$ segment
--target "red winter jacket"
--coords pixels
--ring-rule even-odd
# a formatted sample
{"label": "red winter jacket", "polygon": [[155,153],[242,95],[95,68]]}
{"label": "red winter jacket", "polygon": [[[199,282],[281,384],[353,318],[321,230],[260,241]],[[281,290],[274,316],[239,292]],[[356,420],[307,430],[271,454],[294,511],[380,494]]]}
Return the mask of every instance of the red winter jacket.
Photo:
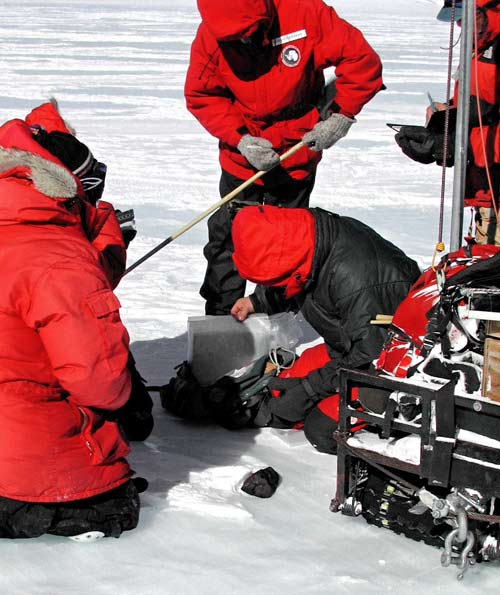
{"label": "red winter jacket", "polygon": [[[478,42],[479,52],[472,57],[470,96],[471,94],[470,123],[470,132],[469,136],[470,152],[466,178],[465,206],[491,207],[491,195],[485,169],[487,164],[490,169],[494,192],[498,196],[500,180],[497,173],[494,174],[491,168],[500,168],[500,127],[498,123],[500,116],[500,8],[492,7],[486,11],[487,19],[487,30],[482,29],[479,12],[483,9],[479,8],[476,17],[478,31]],[[456,108],[458,101],[458,85],[456,85],[452,104]],[[477,0],[478,7],[487,4],[487,0]],[[480,124],[479,113],[482,120],[482,131]]]}
{"label": "red winter jacket", "polygon": [[[299,141],[319,120],[318,106],[324,87],[324,69],[334,65],[337,78],[336,83],[335,110],[351,118],[382,88],[380,59],[364,38],[360,31],[339,17],[333,9],[320,0],[232,0],[230,10],[224,0],[197,0],[202,22],[192,45],[190,64],[185,85],[187,107],[206,129],[220,141],[220,163],[224,170],[241,179],[249,178],[255,171],[236,148],[243,134],[248,133],[271,140],[275,150],[281,154]],[[294,179],[304,179],[312,172],[321,158],[320,153],[303,148],[284,162],[283,166]],[[245,45],[237,38],[252,32],[262,22],[266,30],[263,47]]]}
{"label": "red winter jacket", "polygon": [[[64,203],[78,193],[78,180],[32,138],[29,126],[23,120],[13,120],[0,127],[0,267],[2,274],[0,291],[0,496],[31,502],[53,502],[83,499],[112,489],[128,480],[130,470],[125,458],[130,450],[116,423],[105,414],[122,406],[128,399],[131,387],[126,365],[128,357],[128,335],[119,318],[119,304],[100,262],[98,225],[84,231],[78,207],[66,207]],[[102,213],[88,208],[87,221],[102,221]],[[96,241],[97,248],[90,243],[86,233]],[[112,243],[121,244],[116,237]]]}

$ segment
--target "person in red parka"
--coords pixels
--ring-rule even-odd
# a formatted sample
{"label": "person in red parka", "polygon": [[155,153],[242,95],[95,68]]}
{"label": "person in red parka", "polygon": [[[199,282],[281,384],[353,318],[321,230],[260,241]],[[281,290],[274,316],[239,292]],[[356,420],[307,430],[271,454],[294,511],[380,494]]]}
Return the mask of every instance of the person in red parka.
{"label": "person in red parka", "polygon": [[[345,136],[363,106],[383,87],[381,62],[360,31],[338,16],[335,10],[320,0],[234,0],[230,7],[222,0],[197,0],[202,21],[192,45],[190,63],[185,84],[185,96],[188,109],[210,133],[219,140],[219,153],[221,169],[220,194],[224,196],[258,171],[269,171],[252,186],[245,189],[231,205],[220,208],[208,221],[209,239],[204,251],[207,262],[207,270],[200,294],[206,299],[206,314],[228,314],[233,303],[244,294],[245,284],[232,265],[231,223],[233,214],[242,204],[261,203],[289,207],[307,207],[314,184],[316,169],[323,152]],[[335,97],[325,97],[325,69],[335,67]],[[307,145],[279,165],[279,156],[302,139]]]}
{"label": "person in red parka", "polygon": [[[95,158],[89,148],[76,138],[76,133],[69,123],[61,117],[56,99],[48,101],[33,109],[24,120],[30,125],[34,138],[78,177],[85,193],[85,200],[79,203],[86,230],[92,230],[89,239],[100,255],[100,263],[113,289],[117,286],[125,270],[126,262],[126,248],[137,232],[128,226],[123,229],[118,223],[115,210],[111,204],[101,199],[105,183],[107,167]],[[132,353],[129,353],[128,367],[131,377],[132,386],[130,396],[126,404],[117,411],[116,415],[127,438],[132,441],[142,441],[150,435],[154,425],[152,411],[153,403],[142,377],[136,367]]]}
{"label": "person in red parka", "polygon": [[371,324],[378,314],[393,314],[420,273],[419,267],[397,247],[360,221],[318,209],[285,209],[266,205],[245,207],[236,214],[232,231],[234,246],[233,262],[242,277],[258,284],[254,293],[236,301],[230,313],[240,322],[255,312],[271,314],[287,310],[299,311],[323,339],[324,343],[304,351],[292,368],[282,372],[267,385],[280,392],[262,400],[255,418],[255,425],[290,428],[303,421],[305,435],[319,451],[336,453],[336,443],[333,436],[338,420],[339,396],[339,372],[341,368],[368,369],[379,353],[387,334],[385,327]]}
{"label": "person in red parka", "polygon": [[14,119],[0,127],[0,264],[2,272],[0,291],[0,411],[2,431],[0,435],[0,537],[35,537],[45,533],[71,536],[94,531],[101,536],[116,536],[138,525],[139,499],[126,458],[130,449],[113,414],[128,401],[132,387],[128,368],[129,336],[118,315],[120,306],[102,264],[106,246],[118,255],[125,250],[118,226],[112,219],[110,208],[97,209],[88,203],[80,179],[36,140],[39,131],[28,119]]}
{"label": "person in red parka", "polygon": [[[479,46],[472,59],[470,97],[469,135],[464,203],[465,207],[472,207],[475,212],[475,242],[481,244],[500,245],[500,232],[497,228],[497,216],[500,187],[500,11],[498,0],[476,0],[473,41]],[[432,116],[434,111],[443,112],[447,107],[447,103],[436,102],[427,109],[427,127],[413,126],[403,126],[396,135],[396,141],[406,155],[418,162],[443,164],[444,159],[444,130],[442,125],[435,128]],[[453,165],[455,138],[454,120],[450,113],[450,129],[446,162],[448,166]],[[437,17],[441,21],[450,21],[452,17],[452,0],[446,0]],[[458,85],[456,83],[453,96],[448,103],[452,114],[458,106]],[[454,18],[460,26],[462,15],[462,2],[456,0]]]}

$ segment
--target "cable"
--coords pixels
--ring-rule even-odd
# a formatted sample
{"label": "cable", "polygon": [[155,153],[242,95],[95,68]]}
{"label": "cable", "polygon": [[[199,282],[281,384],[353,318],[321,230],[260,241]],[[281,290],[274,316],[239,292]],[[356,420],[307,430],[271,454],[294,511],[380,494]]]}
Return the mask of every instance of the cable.
{"label": "cable", "polygon": [[451,91],[452,66],[454,42],[454,27],[456,4],[456,0],[453,0],[451,8],[450,29],[448,49],[447,83],[446,86],[446,103],[444,129],[443,150],[443,156],[440,199],[438,234],[438,240],[435,247],[432,262],[432,270],[436,270],[434,265],[437,254],[444,251],[445,247],[443,240],[444,212],[444,208],[446,184],[446,165],[448,153],[449,127],[449,116],[450,112],[449,99]]}
{"label": "cable", "polygon": [[490,193],[493,211],[494,211],[497,223],[497,230],[499,226],[499,212],[496,203],[496,197],[493,188],[490,171],[490,166],[487,154],[481,108],[479,92],[479,86],[478,63],[479,61],[477,47],[478,49],[478,33],[476,3],[474,0],[474,45],[476,49],[473,56],[475,80],[475,92],[479,123],[481,141],[481,145],[485,167],[485,170],[488,183],[488,188]]}

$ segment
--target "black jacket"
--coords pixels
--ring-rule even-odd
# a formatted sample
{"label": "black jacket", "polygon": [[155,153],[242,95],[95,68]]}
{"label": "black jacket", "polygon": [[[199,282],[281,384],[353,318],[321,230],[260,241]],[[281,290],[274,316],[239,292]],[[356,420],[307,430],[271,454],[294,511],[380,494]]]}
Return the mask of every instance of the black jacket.
{"label": "black jacket", "polygon": [[331,361],[322,368],[311,372],[307,377],[314,391],[322,398],[338,390],[338,373],[340,368],[366,368],[378,356],[386,335],[386,330],[383,326],[369,324],[378,314],[393,314],[413,283],[420,275],[419,267],[398,248],[363,223],[351,218],[336,215],[320,209],[310,209],[315,219],[316,234],[311,278],[297,299],[286,301],[280,289],[258,286],[251,298],[256,312],[274,313],[285,310],[301,310],[304,317],[325,340]]}

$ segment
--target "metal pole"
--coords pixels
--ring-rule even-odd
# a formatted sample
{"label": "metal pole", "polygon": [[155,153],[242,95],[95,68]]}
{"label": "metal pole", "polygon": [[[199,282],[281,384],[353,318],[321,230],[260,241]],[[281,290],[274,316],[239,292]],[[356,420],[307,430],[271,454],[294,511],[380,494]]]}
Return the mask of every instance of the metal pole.
{"label": "metal pole", "polygon": [[463,229],[465,185],[467,158],[467,151],[469,132],[470,90],[473,40],[474,16],[474,0],[465,0],[462,9],[462,30],[460,50],[460,59],[456,135],[454,158],[454,171],[450,239],[450,251],[456,251],[462,246]]}

